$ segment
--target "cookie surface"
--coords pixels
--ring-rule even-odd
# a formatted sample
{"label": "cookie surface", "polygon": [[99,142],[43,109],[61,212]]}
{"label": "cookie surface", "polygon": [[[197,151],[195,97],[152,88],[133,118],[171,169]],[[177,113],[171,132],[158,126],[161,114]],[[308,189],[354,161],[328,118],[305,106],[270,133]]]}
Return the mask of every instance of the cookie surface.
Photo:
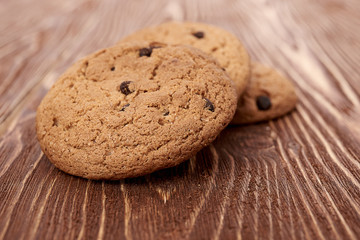
{"label": "cookie surface", "polygon": [[188,22],[169,22],[140,30],[124,38],[121,42],[128,41],[136,41],[141,40],[163,42],[173,44],[179,44],[190,45],[199,49],[211,55],[217,59],[222,67],[226,69],[227,72],[235,84],[237,91],[239,97],[242,94],[248,82],[250,75],[250,60],[247,52],[240,41],[232,34],[225,30],[208,24]]}
{"label": "cookie surface", "polygon": [[243,95],[239,100],[235,116],[231,123],[234,124],[245,124],[268,120],[278,117],[285,114],[294,109],[297,101],[297,99],[294,87],[290,80],[285,77],[275,70],[259,63],[252,63],[252,75],[248,86]]}
{"label": "cookie surface", "polygon": [[233,82],[213,58],[196,49],[185,46],[156,45],[149,46],[147,42],[126,43],[102,50],[77,62],[63,74],[45,96],[38,108],[36,122],[38,138],[42,149],[54,165],[70,174],[92,179],[118,179],[143,175],[164,168],[174,166],[188,159],[202,148],[210,143],[231,120],[235,112],[237,97]]}

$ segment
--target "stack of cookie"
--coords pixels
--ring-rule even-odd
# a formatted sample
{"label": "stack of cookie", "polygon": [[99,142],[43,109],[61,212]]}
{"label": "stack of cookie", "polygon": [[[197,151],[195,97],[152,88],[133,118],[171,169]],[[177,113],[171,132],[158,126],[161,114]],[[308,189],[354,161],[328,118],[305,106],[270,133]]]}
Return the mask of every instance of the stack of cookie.
{"label": "stack of cookie", "polygon": [[294,108],[296,101],[296,96],[291,82],[273,70],[256,63],[250,63],[249,56],[239,40],[227,31],[213,26],[197,23],[166,23],[161,25],[141,30],[127,37],[114,46],[94,53],[77,62],[64,73],[49,91],[42,101],[37,112],[37,134],[42,150],[54,165],[70,174],[90,179],[119,179],[144,175],[157,170],[174,166],[188,159],[214,140],[217,136],[229,123],[242,124],[266,120],[280,116]]}

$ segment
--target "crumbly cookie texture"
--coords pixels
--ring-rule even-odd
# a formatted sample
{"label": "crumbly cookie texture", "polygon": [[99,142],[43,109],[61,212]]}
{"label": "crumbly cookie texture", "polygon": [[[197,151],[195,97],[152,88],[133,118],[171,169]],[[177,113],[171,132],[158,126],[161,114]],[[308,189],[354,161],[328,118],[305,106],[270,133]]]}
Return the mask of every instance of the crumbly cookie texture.
{"label": "crumbly cookie texture", "polygon": [[240,99],[237,108],[235,116],[231,123],[234,124],[245,124],[268,120],[284,115],[296,107],[297,98],[294,87],[291,81],[272,68],[263,65],[259,63],[252,63],[252,76],[250,80],[249,85]]}
{"label": "crumbly cookie texture", "polygon": [[174,166],[186,160],[214,140],[219,133],[231,121],[236,109],[237,95],[231,79],[215,60],[197,49],[186,46],[176,46],[143,42],[121,44],[97,52],[77,62],[64,73],[49,91],[38,108],[36,120],[37,134],[42,150],[54,165],[67,173],[90,179],[119,179],[143,175],[161,169]]}
{"label": "crumbly cookie texture", "polygon": [[119,42],[142,40],[162,42],[173,44],[179,44],[190,45],[199,49],[215,57],[226,71],[234,82],[237,90],[238,96],[242,94],[246,87],[250,76],[250,59],[246,50],[238,39],[234,35],[223,29],[208,24],[189,22],[169,22],[140,30],[126,37]]}

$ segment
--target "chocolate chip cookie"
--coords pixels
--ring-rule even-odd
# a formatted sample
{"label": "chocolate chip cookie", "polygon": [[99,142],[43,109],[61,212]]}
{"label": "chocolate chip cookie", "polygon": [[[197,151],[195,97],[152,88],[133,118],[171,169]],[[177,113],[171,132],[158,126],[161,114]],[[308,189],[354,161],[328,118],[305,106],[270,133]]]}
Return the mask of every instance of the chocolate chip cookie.
{"label": "chocolate chip cookie", "polygon": [[272,119],[283,115],[294,109],[297,101],[297,98],[294,87],[291,81],[275,70],[259,63],[252,63],[252,75],[248,86],[238,103],[237,109],[232,124],[241,124],[252,123]]}
{"label": "chocolate chip cookie", "polygon": [[215,139],[220,132],[231,120],[235,112],[237,99],[236,90],[230,78],[218,64],[216,60],[199,50],[188,46],[178,46],[143,42],[119,44],[92,54],[77,62],[63,74],[45,96],[38,108],[36,120],[37,134],[42,150],[53,164],[62,170],[70,174],[90,179],[119,179],[143,175],[161,169],[174,166],[188,159]]}
{"label": "chocolate chip cookie", "polygon": [[242,44],[234,35],[223,29],[208,24],[189,22],[169,22],[140,30],[126,37],[119,42],[143,40],[162,42],[173,44],[181,44],[190,45],[199,49],[215,57],[226,71],[234,82],[237,90],[238,96],[242,94],[247,84],[250,74],[250,61],[249,56]]}

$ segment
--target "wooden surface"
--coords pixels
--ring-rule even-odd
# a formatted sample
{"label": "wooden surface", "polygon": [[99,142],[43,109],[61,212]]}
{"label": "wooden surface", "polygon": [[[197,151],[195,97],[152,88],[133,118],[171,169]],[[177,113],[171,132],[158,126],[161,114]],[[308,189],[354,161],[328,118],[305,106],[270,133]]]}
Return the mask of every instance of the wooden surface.
{"label": "wooden surface", "polygon": [[[360,33],[360,2],[356,0],[299,0],[193,1],[156,1],[134,0],[130,1],[52,0],[0,0],[0,239],[357,239],[360,235]],[[56,169],[41,152],[35,133],[35,110],[41,99],[60,74],[77,59],[100,48],[112,45],[125,35],[142,27],[160,23],[167,20],[190,20],[211,23],[229,30],[241,39],[254,59],[278,68],[295,82],[300,101],[296,111],[280,119],[264,123],[239,127],[228,127],[214,143],[180,166],[143,177],[113,182],[90,181],[67,175]]]}

